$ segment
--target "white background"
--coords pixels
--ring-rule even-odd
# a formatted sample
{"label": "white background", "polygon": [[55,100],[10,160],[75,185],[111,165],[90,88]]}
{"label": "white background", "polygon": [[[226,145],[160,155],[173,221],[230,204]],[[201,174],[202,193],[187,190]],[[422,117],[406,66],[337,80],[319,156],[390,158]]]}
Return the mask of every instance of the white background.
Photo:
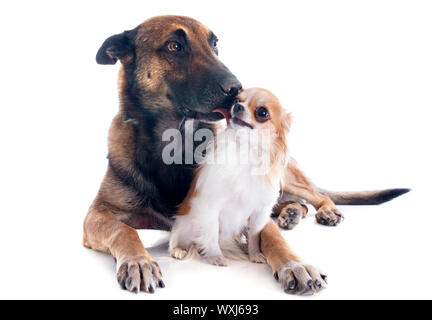
{"label": "white background", "polygon": [[[0,172],[0,298],[17,298],[222,299],[298,299],[284,293],[267,266],[235,262],[225,270],[196,261],[176,262],[169,257],[165,246],[150,250],[161,264],[167,287],[151,295],[144,294],[134,295],[120,290],[116,282],[114,261],[111,257],[85,249],[81,246],[83,218],[97,191],[106,169],[107,131],[118,107],[116,80],[119,66],[98,66],[94,55],[107,36],[133,28],[147,18],[162,14],[180,14],[194,17],[209,26],[220,38],[220,58],[247,87],[258,86],[271,89],[294,115],[290,149],[310,178],[320,186],[336,190],[356,190],[395,187],[412,187],[412,192],[390,203],[376,207],[342,207],[346,220],[336,228],[318,226],[311,215],[292,231],[283,231],[284,236],[301,257],[325,271],[329,278],[329,287],[319,295],[302,299],[432,298],[430,291],[432,283],[430,184],[431,178],[432,36],[432,4],[427,1],[135,1],[25,1],[1,2],[0,137],[1,141]],[[150,237],[149,244],[155,240],[154,235],[143,232]]]}

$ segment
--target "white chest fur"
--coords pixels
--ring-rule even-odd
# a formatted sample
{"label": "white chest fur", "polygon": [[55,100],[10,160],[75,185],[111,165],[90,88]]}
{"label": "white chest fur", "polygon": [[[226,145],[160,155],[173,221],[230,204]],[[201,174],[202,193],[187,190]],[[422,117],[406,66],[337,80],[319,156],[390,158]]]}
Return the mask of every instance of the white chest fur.
{"label": "white chest fur", "polygon": [[[212,151],[200,168],[196,179],[194,196],[189,199],[187,214],[177,217],[170,243],[171,250],[179,247],[187,251],[192,246],[197,246],[203,256],[221,256],[223,250],[232,250],[233,239],[245,229],[249,228],[249,235],[259,233],[268,221],[273,207],[279,195],[279,178],[274,178],[272,182],[260,169],[263,160],[258,156],[260,152],[254,152],[253,146],[243,150],[236,148],[237,144],[245,145],[244,136],[237,140],[233,140],[231,136],[226,140],[218,140],[217,149]],[[248,154],[245,162],[244,156],[247,149]]]}

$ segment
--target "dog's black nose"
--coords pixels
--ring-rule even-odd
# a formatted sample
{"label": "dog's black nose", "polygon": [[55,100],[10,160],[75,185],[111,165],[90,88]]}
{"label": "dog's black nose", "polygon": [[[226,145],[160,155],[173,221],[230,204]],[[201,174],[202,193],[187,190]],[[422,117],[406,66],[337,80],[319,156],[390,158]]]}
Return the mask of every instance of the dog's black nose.
{"label": "dog's black nose", "polygon": [[234,107],[233,112],[235,113],[239,113],[244,111],[244,106],[240,104],[237,103]]}
{"label": "dog's black nose", "polygon": [[242,84],[237,80],[229,80],[231,81],[227,81],[221,85],[221,87],[225,94],[226,94],[231,97],[236,97],[242,88]]}

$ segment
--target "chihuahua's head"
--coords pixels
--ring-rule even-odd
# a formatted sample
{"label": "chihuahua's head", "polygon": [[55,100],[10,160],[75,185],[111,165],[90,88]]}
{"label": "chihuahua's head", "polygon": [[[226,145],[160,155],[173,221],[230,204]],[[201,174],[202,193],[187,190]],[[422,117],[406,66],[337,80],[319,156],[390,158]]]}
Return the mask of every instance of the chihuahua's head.
{"label": "chihuahua's head", "polygon": [[257,130],[259,134],[254,136],[260,136],[260,141],[267,141],[267,145],[262,148],[269,151],[271,156],[270,160],[272,164],[280,164],[284,165],[288,158],[287,137],[290,128],[291,120],[291,115],[284,109],[276,96],[268,90],[257,88],[249,89],[243,90],[239,96],[239,101],[232,108],[230,114],[224,115],[230,127],[235,130],[244,129],[253,131]]}

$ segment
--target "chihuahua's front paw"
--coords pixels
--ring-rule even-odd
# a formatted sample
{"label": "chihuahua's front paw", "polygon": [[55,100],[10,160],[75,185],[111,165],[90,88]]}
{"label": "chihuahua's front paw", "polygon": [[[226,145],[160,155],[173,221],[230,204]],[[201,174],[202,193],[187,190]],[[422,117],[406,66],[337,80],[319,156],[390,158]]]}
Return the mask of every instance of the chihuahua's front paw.
{"label": "chihuahua's front paw", "polygon": [[254,263],[267,263],[266,257],[260,252],[253,254],[249,254],[249,260]]}
{"label": "chihuahua's front paw", "polygon": [[328,226],[337,226],[344,218],[340,211],[334,207],[330,206],[324,206],[320,208],[316,214],[316,221],[320,224]]}
{"label": "chihuahua's front paw", "polygon": [[173,249],[172,249],[170,253],[172,257],[179,260],[183,260],[188,254],[188,251],[182,248],[177,247]]}
{"label": "chihuahua's front paw", "polygon": [[204,256],[204,258],[207,263],[212,264],[217,266],[221,266],[223,267],[228,266],[228,264],[226,258],[222,255],[208,255]]}

